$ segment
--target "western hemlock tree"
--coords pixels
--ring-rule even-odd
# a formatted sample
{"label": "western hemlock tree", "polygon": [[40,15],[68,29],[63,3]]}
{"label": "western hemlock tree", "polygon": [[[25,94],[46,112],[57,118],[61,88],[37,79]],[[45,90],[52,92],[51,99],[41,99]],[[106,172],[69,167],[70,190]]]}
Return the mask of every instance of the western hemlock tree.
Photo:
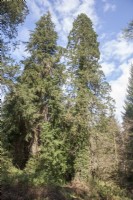
{"label": "western hemlock tree", "polygon": [[[22,75],[19,80],[19,82],[16,86],[15,91],[9,95],[9,99],[11,99],[7,101],[8,109],[12,104],[12,111],[16,120],[12,120],[12,124],[7,123],[11,128],[8,127],[8,138],[10,139],[11,135],[14,135],[13,140],[11,141],[15,141],[17,146],[21,143],[22,148],[20,148],[19,152],[21,156],[18,155],[15,160],[17,161],[18,157],[22,159],[22,151],[24,157],[26,153],[24,150],[26,147],[27,155],[30,151],[33,156],[38,155],[38,152],[42,152],[41,148],[41,144],[45,143],[45,139],[47,139],[47,135],[50,134],[48,139],[52,138],[59,141],[63,139],[63,128],[61,122],[64,114],[63,112],[64,108],[62,103],[63,99],[62,93],[63,75],[64,66],[60,63],[61,53],[61,48],[58,47],[56,43],[57,41],[57,34],[54,29],[54,25],[51,20],[51,16],[49,12],[37,22],[36,26],[35,31],[33,31],[30,37],[30,40],[27,45],[27,49],[30,53],[30,57],[23,61],[24,66],[24,70]],[[46,149],[43,148],[43,152],[49,147],[45,146]],[[53,147],[56,142],[53,141]],[[55,145],[56,151],[58,145]],[[47,162],[48,157],[44,160]],[[52,132],[55,135],[51,136]],[[61,146],[60,141],[58,146]],[[12,149],[14,146],[12,142]],[[48,132],[44,131],[43,130],[48,130]],[[14,122],[18,122],[15,125]],[[49,128],[47,129],[47,124]],[[13,132],[13,127],[15,129]],[[17,133],[17,137],[15,136]],[[51,141],[49,144],[51,145]],[[63,147],[59,147],[60,149]]]}
{"label": "western hemlock tree", "polygon": [[[36,108],[36,114],[38,114],[38,119],[34,124],[36,124],[33,133],[35,139],[40,130],[38,121],[44,122],[50,122],[54,126],[58,125],[58,118],[62,109],[61,101],[62,95],[61,89],[63,82],[63,65],[60,64],[61,53],[60,52],[61,49],[56,45],[57,39],[57,34],[54,29],[54,25],[51,20],[51,16],[49,12],[48,14],[42,17],[38,22],[35,31],[31,35],[30,40],[27,46],[27,49],[31,54],[30,58],[24,61],[25,67],[24,72],[21,78],[21,82],[27,83],[29,89],[35,96],[32,102]],[[36,144],[34,139],[33,145],[34,144],[37,145],[38,141]],[[34,149],[34,145],[32,146]]]}

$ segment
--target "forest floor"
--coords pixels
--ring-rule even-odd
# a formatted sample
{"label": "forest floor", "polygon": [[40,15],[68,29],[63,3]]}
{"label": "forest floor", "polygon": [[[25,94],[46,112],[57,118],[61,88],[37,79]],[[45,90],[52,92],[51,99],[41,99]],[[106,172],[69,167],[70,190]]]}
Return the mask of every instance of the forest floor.
{"label": "forest floor", "polygon": [[83,200],[81,199],[89,200],[90,198],[85,190],[82,190],[78,188],[74,188],[69,186],[61,187],[57,186],[53,186],[35,187],[31,187],[29,188],[25,186],[19,185],[15,185],[17,186],[8,186],[2,187],[2,193],[1,200]]}
{"label": "forest floor", "polygon": [[[1,187],[1,200],[132,200],[133,198],[132,199],[133,196],[127,197],[126,195],[122,196],[117,194],[115,196],[110,194],[112,193],[110,191],[107,195],[106,191],[98,190],[98,188],[94,185],[93,184],[88,187],[85,186],[85,185],[78,182],[76,183],[63,186],[55,186],[51,185],[34,187],[28,186],[25,184],[8,185],[4,186]],[[114,193],[117,191],[116,190],[112,192]]]}

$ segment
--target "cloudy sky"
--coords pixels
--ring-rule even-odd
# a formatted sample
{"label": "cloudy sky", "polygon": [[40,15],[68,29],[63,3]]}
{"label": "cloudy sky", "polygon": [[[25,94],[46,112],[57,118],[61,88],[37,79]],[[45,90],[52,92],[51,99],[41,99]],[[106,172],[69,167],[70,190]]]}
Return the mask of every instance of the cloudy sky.
{"label": "cloudy sky", "polygon": [[[39,18],[49,10],[52,15],[52,19],[56,26],[56,31],[58,32],[59,38],[58,43],[63,46],[65,46],[67,42],[67,37],[72,27],[73,20],[77,17],[78,14],[83,13],[87,14],[91,19],[93,23],[94,28],[98,35],[98,40],[100,43],[100,47],[101,57],[100,62],[106,77],[112,88],[111,96],[115,99],[116,103],[116,117],[121,123],[121,113],[123,110],[124,102],[128,80],[130,67],[133,62],[133,42],[125,40],[122,35],[122,31],[133,18],[133,0],[27,0],[27,3],[30,13],[27,17],[25,23],[19,28],[18,39],[22,41],[27,41],[29,37],[30,31],[35,28],[35,22],[39,20]],[[25,46],[21,42],[21,48],[15,50],[13,54],[17,60],[21,60],[23,56],[27,56],[27,52],[25,52]]]}

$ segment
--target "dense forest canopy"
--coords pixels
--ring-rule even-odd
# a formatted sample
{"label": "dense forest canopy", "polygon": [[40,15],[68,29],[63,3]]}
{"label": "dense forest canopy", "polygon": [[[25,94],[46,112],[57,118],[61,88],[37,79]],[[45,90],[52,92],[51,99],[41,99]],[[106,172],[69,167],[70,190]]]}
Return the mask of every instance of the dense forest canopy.
{"label": "dense forest canopy", "polygon": [[2,1],[1,4],[1,9],[0,13],[2,17],[1,20],[1,30],[5,37],[9,38],[10,39],[14,38],[16,36],[17,32],[18,25],[23,23],[25,19],[27,14],[28,14],[28,9],[25,1],[19,0],[21,1],[12,1],[12,3],[10,3],[7,1]]}
{"label": "dense forest canopy", "polygon": [[[73,25],[68,37],[68,42],[66,48],[60,47],[57,43],[58,36],[51,18],[51,14],[49,11],[40,18],[31,34],[26,47],[30,53],[29,57],[23,60],[24,69],[20,76],[19,71],[20,66],[16,65],[9,54],[9,51],[4,50],[7,39],[13,39],[17,32],[18,25],[24,21],[28,11],[25,1],[14,1],[10,5],[6,1],[2,3],[2,36],[1,43],[3,47],[2,62],[2,74],[1,81],[3,86],[3,90],[6,90],[4,101],[2,105],[1,130],[1,144],[0,149],[1,151],[2,199],[9,199],[11,194],[13,199],[19,199],[18,186],[22,194],[21,199],[66,199],[71,200],[75,199],[112,200],[131,200],[133,196],[132,192],[133,178],[133,64],[131,69],[125,104],[125,111],[123,114],[123,130],[122,132],[114,116],[114,107],[113,100],[110,95],[111,89],[105,77],[99,62],[100,57],[99,44],[97,40],[97,35],[94,30],[92,22],[86,14],[82,13],[74,20]],[[125,31],[126,37],[132,39],[132,20],[128,27]],[[40,192],[42,187],[46,189],[44,193]],[[30,188],[34,190],[30,194]],[[11,192],[15,190],[15,195]],[[66,58],[67,63],[63,58]]]}

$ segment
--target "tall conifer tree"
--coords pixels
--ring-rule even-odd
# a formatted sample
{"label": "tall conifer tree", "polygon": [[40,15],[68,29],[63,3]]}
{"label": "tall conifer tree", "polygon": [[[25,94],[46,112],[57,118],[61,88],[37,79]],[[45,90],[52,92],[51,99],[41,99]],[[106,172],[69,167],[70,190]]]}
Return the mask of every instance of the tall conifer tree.
{"label": "tall conifer tree", "polygon": [[[99,45],[97,41],[97,35],[93,29],[91,20],[84,14],[80,14],[74,22],[73,27],[69,35],[68,40],[67,51],[69,70],[71,75],[70,96],[72,97],[71,112],[73,120],[73,123],[71,131],[71,146],[73,154],[80,157],[79,164],[80,165],[82,164],[88,166],[90,165],[83,163],[83,159],[87,162],[87,158],[91,160],[92,154],[90,145],[91,145],[90,137],[92,131],[98,122],[107,114],[108,106],[109,98],[110,100],[109,94],[110,88],[105,80],[104,75],[98,62],[100,55],[99,49]],[[79,166],[79,171],[84,168]],[[93,169],[91,169],[92,174],[93,173]],[[88,156],[84,159],[85,156]]]}
{"label": "tall conifer tree", "polygon": [[[53,126],[56,125],[60,111],[61,101],[61,89],[63,78],[62,79],[63,71],[63,67],[60,63],[59,65],[61,55],[59,51],[60,51],[59,48],[56,43],[57,43],[57,34],[54,29],[54,25],[51,20],[51,16],[49,12],[48,14],[42,17],[37,24],[35,31],[31,34],[31,37],[29,42],[27,46],[27,50],[31,53],[31,57],[23,63],[25,63],[25,69],[22,77],[21,80],[22,81],[28,84],[28,89],[33,91],[32,92],[35,96],[36,97],[32,100],[37,109],[37,115],[38,113],[40,119],[44,122],[51,122]],[[37,128],[35,129],[39,129],[39,127]]]}
{"label": "tall conifer tree", "polygon": [[[8,115],[5,121],[9,130],[7,131],[9,140],[12,138],[12,147],[15,151],[14,146],[16,146],[18,153],[15,160],[22,160],[22,153],[24,157],[26,154],[25,149],[31,152],[32,155],[37,155],[41,141],[42,125],[48,123],[51,129],[61,129],[60,119],[63,111],[62,102],[62,98],[61,89],[63,81],[63,66],[59,63],[60,61],[61,53],[60,49],[57,45],[57,34],[54,29],[54,25],[51,20],[51,16],[49,12],[37,22],[35,31],[31,34],[30,39],[27,45],[27,49],[30,53],[30,57],[23,62],[24,66],[24,71],[17,84],[15,90],[10,93],[7,97],[7,105],[5,101],[5,109]],[[59,133],[62,132],[58,130],[58,135],[54,135],[56,139],[59,138]],[[13,117],[9,114],[8,111],[12,109]],[[21,147],[18,151],[17,147],[20,145]],[[16,145],[13,145],[15,141]],[[26,140],[28,141],[26,145]],[[9,122],[12,121],[12,123]],[[17,135],[17,137],[14,136]]]}

